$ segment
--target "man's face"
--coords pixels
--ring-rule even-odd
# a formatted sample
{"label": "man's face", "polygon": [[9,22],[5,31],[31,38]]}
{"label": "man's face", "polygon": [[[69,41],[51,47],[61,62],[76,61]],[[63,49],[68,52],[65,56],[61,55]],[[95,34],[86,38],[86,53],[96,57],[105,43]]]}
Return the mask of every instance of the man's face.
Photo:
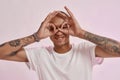
{"label": "man's face", "polygon": [[69,43],[69,32],[68,28],[67,21],[66,21],[63,19],[59,17],[54,17],[56,18],[52,19],[51,23],[54,24],[55,30],[54,29],[55,33],[55,34],[51,36],[50,37],[50,38],[56,47],[57,46],[62,46],[70,44]]}

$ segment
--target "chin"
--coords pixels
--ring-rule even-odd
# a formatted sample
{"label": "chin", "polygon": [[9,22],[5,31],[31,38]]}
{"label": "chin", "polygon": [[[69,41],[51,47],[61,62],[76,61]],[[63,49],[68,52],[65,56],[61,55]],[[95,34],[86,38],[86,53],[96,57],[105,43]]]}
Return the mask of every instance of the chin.
{"label": "chin", "polygon": [[61,46],[59,47],[66,45],[62,43],[58,43],[60,44],[56,44],[56,46]]}
{"label": "chin", "polygon": [[51,38],[51,39],[54,44],[54,46],[56,46],[60,47],[65,46],[69,44],[69,39],[65,37],[61,38],[56,38],[58,39],[54,38]]}
{"label": "chin", "polygon": [[60,47],[65,46],[69,44],[69,42],[60,42],[53,45],[58,46]]}

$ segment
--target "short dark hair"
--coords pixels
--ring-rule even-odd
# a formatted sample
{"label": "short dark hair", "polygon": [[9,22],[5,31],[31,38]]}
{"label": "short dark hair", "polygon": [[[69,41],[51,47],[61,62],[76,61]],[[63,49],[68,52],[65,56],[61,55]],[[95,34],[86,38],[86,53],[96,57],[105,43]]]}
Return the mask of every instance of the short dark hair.
{"label": "short dark hair", "polygon": [[66,13],[62,11],[59,11],[63,14],[58,13],[56,16],[64,19],[69,19],[69,15]]}

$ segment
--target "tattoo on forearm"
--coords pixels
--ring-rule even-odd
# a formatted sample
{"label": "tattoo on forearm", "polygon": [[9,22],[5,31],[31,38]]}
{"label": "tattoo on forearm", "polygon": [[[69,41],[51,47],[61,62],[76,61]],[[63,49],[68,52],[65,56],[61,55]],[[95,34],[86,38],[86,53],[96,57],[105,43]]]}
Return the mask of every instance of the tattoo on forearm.
{"label": "tattoo on forearm", "polygon": [[120,55],[120,43],[114,40],[104,37],[99,36],[88,32],[86,32],[84,36],[85,38],[86,39],[96,44],[100,47],[107,51],[114,53],[119,53]]}
{"label": "tattoo on forearm", "polygon": [[22,41],[24,43],[23,46],[25,46],[29,44],[29,41],[30,43],[32,38],[33,40],[33,36],[28,36],[27,38],[23,38]]}
{"label": "tattoo on forearm", "polygon": [[16,47],[20,45],[20,40],[18,38],[17,40],[11,41],[9,43],[10,46]]}
{"label": "tattoo on forearm", "polygon": [[10,46],[15,47],[21,46],[22,47],[27,45],[32,42],[32,39],[34,39],[33,36],[29,36],[21,39],[19,39],[12,41],[10,41],[9,44]]}
{"label": "tattoo on forearm", "polygon": [[0,47],[4,46],[5,44],[6,43],[2,44],[1,43]]}

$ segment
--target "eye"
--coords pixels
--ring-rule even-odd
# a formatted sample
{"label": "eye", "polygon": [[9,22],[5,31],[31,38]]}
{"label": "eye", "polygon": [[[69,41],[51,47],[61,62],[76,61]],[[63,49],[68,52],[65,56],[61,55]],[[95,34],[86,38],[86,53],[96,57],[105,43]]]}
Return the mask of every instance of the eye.
{"label": "eye", "polygon": [[63,25],[62,29],[68,29],[68,25],[66,24],[64,25]]}
{"label": "eye", "polygon": [[49,26],[49,31],[52,31],[50,32],[54,31],[54,27],[53,26]]}

